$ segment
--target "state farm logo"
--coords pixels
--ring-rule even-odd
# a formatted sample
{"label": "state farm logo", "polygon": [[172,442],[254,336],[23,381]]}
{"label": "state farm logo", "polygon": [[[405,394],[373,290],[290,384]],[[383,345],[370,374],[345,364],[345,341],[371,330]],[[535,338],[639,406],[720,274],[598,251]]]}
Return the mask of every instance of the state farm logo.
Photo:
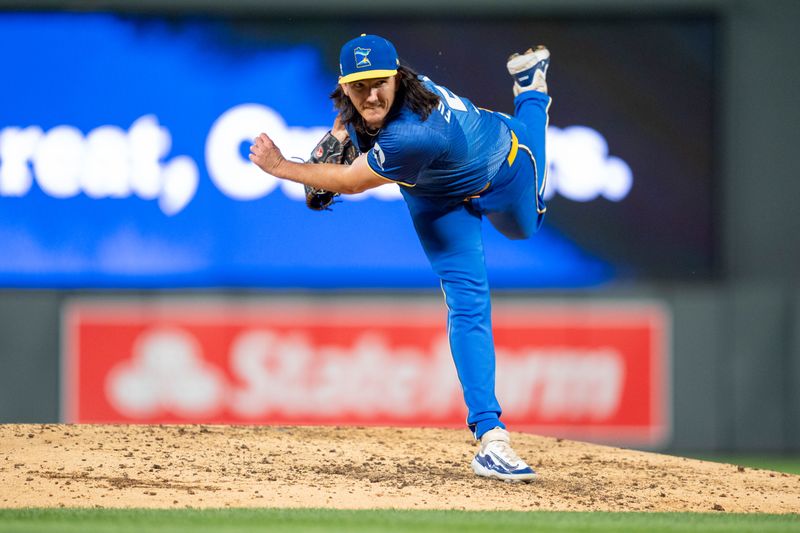
{"label": "state farm logo", "polygon": [[[90,423],[220,423],[397,425],[463,427],[466,409],[447,339],[441,303],[397,302],[379,299],[349,303],[298,303],[294,300],[244,306],[228,303],[185,304],[179,299],[154,304],[132,301],[69,306],[65,320],[64,385],[64,421]],[[622,310],[614,305],[539,307],[531,303],[504,311],[504,305],[495,303],[493,322],[496,351],[496,393],[503,409],[502,419],[516,430],[623,444],[659,444],[668,432],[665,335],[668,321],[659,307],[641,305]]]}
{"label": "state farm logo", "polygon": [[[189,418],[201,418],[227,411],[239,417],[256,418],[276,415],[310,417],[353,415],[364,418],[388,415],[404,419],[443,418],[462,407],[461,393],[446,338],[440,335],[431,346],[391,346],[380,332],[365,332],[347,346],[316,345],[300,332],[283,335],[271,330],[244,331],[234,339],[228,358],[228,368],[221,369],[205,360],[201,344],[187,332],[174,329],[147,330],[135,341],[132,357],[113,366],[106,380],[106,394],[113,407],[123,415],[140,420],[169,414]],[[524,349],[519,352],[501,348],[498,353],[499,365],[497,391],[507,413],[515,417],[526,417],[604,420],[613,414],[619,406],[624,376],[624,362],[611,347],[594,350],[558,350]]]}
{"label": "state farm logo", "polygon": [[120,363],[111,370],[106,380],[106,389],[109,400],[121,414],[134,418],[145,418],[164,413],[169,413],[190,418],[206,416],[217,413],[222,406],[226,385],[222,373],[213,365],[206,363],[202,357],[202,349],[193,337],[179,330],[151,330],[138,338],[133,349],[132,358]]}

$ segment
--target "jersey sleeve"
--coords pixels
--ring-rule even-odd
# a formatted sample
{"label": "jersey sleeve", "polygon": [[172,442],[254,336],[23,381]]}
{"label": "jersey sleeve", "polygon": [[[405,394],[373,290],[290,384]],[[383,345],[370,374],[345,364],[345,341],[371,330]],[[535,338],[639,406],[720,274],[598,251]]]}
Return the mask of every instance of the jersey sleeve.
{"label": "jersey sleeve", "polygon": [[377,141],[369,151],[367,155],[368,165],[373,172],[382,177],[406,186],[413,187],[421,170],[427,167],[446,150],[441,138],[423,128],[413,126],[409,127],[396,128],[390,131],[382,132]]}

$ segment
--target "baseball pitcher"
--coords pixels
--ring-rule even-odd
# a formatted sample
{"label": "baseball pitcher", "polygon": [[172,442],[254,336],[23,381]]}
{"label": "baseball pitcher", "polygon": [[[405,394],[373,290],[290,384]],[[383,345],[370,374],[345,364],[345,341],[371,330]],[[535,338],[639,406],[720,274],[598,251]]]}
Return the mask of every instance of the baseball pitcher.
{"label": "baseball pitcher", "polygon": [[471,465],[477,475],[512,481],[530,481],[537,475],[512,449],[495,392],[495,356],[490,313],[490,296],[480,227],[484,217],[509,239],[526,239],[540,228],[546,211],[543,197],[546,175],[545,136],[551,99],[547,94],[546,76],[551,53],[543,46],[510,56],[506,66],[514,79],[515,117],[482,109],[402,64],[392,43],[377,35],[362,35],[346,43],[340,51],[340,81],[332,97],[339,114],[331,131],[315,150],[309,163],[287,161],[265,132],[259,135],[251,148],[250,159],[268,174],[306,185],[308,207],[325,210],[337,194],[353,194],[388,183],[398,183],[422,246],[441,283],[447,303],[449,343],[468,410],[467,424],[481,445]]}

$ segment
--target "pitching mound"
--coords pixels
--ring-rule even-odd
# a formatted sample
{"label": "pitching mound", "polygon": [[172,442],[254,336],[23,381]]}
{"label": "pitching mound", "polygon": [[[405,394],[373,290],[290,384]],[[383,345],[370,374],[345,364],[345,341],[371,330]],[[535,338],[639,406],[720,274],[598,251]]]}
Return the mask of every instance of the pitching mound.
{"label": "pitching mound", "polygon": [[0,507],[295,507],[508,510],[758,512],[781,513],[800,512],[800,476],[529,435],[513,434],[514,447],[540,474],[532,484],[512,484],[474,477],[469,465],[476,446],[465,430],[375,428],[180,426],[0,425]]}

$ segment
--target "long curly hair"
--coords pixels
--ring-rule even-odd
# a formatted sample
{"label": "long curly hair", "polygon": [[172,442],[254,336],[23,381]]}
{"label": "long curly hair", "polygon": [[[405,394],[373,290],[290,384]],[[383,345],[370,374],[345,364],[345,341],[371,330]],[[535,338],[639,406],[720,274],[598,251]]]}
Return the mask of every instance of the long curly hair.
{"label": "long curly hair", "polygon": [[[393,115],[405,104],[422,119],[426,120],[434,108],[438,106],[440,98],[423,85],[415,71],[406,65],[399,65],[397,74],[398,88],[393,105],[387,116]],[[344,92],[341,85],[337,85],[336,89],[329,95],[338,111],[343,125],[353,125],[358,133],[365,134],[367,129],[362,117]]]}

